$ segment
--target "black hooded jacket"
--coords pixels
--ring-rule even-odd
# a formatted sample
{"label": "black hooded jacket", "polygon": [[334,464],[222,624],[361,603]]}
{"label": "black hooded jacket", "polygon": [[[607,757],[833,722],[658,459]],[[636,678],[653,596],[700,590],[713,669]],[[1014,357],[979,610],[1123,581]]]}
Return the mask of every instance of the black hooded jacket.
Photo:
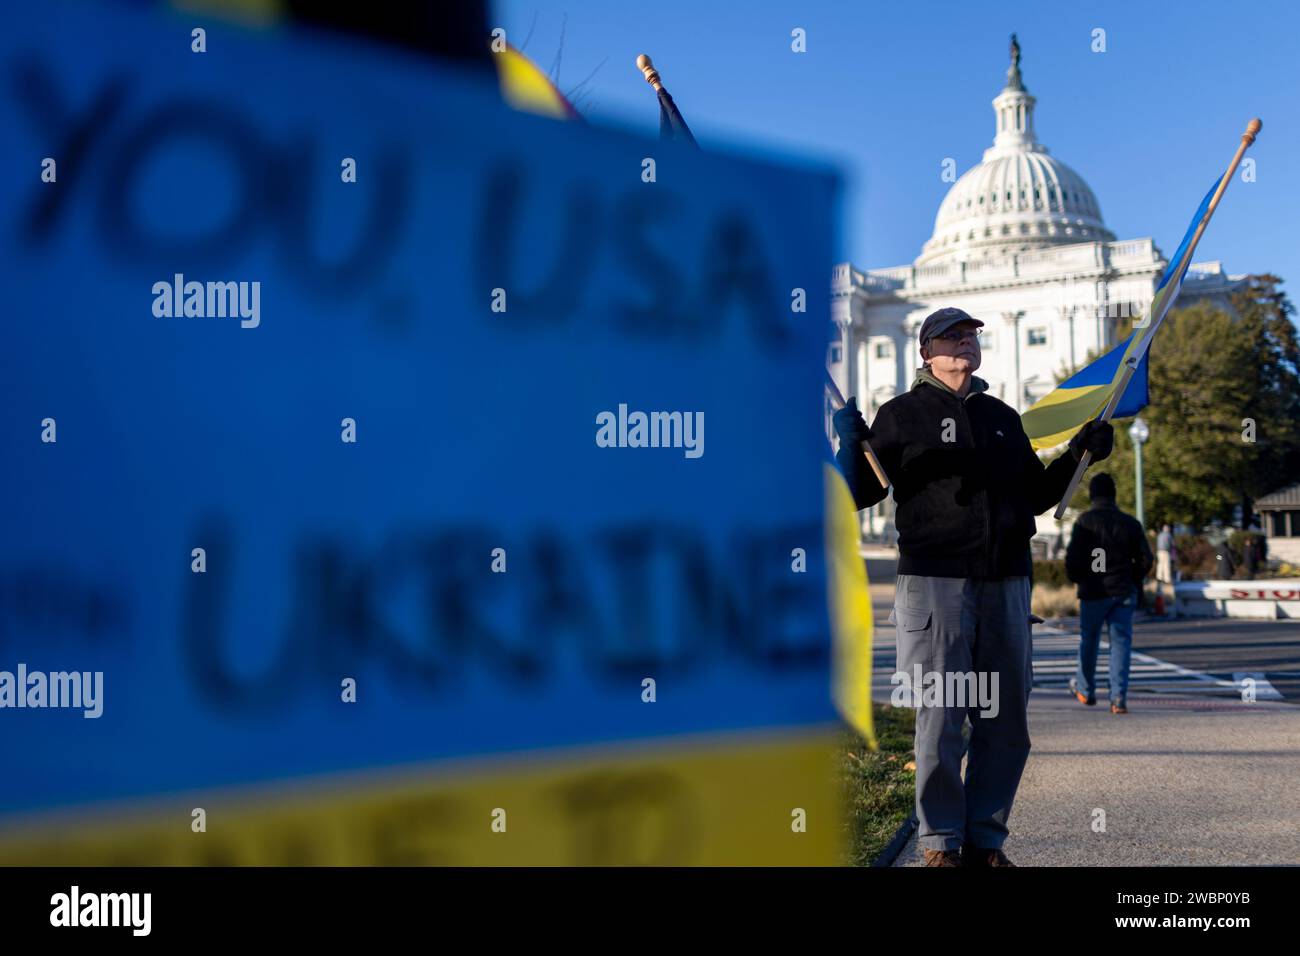
{"label": "black hooded jacket", "polygon": [[[1082,600],[1126,596],[1143,581],[1155,562],[1144,531],[1136,519],[1120,510],[1113,499],[1100,497],[1094,500],[1091,509],[1079,517],[1075,524],[1066,555],[1066,570],[1068,578],[1077,584],[1077,595]],[[1097,557],[1096,548],[1104,552],[1104,571],[1092,571]]]}
{"label": "black hooded jacket", "polygon": [[[898,573],[944,577],[1001,578],[1030,575],[1032,567],[1029,542],[1036,531],[1035,516],[1054,506],[1064,494],[1077,463],[1069,451],[1045,467],[1033,450],[1014,409],[986,393],[987,383],[975,376],[964,400],[923,367],[910,390],[882,405],[870,429],[870,443],[893,487],[900,555]],[[878,503],[887,496],[858,448],[841,447],[836,457],[859,509]]]}

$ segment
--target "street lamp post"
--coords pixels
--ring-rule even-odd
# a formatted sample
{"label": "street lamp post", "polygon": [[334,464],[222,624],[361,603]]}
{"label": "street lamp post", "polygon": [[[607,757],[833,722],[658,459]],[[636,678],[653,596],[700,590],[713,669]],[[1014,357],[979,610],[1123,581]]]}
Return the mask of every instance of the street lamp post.
{"label": "street lamp post", "polygon": [[1135,451],[1135,492],[1136,516],[1140,525],[1145,529],[1143,493],[1143,451],[1142,447],[1149,437],[1149,428],[1141,418],[1137,416],[1130,427],[1129,435],[1133,443]]}

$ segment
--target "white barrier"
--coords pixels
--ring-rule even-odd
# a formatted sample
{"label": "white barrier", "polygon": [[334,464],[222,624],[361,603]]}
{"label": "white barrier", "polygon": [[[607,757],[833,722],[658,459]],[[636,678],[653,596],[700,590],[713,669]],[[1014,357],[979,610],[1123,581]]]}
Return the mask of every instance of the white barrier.
{"label": "white barrier", "polygon": [[1175,587],[1175,606],[1178,616],[1197,617],[1227,617],[1275,620],[1280,619],[1300,619],[1300,578],[1255,581],[1215,580],[1178,583]]}

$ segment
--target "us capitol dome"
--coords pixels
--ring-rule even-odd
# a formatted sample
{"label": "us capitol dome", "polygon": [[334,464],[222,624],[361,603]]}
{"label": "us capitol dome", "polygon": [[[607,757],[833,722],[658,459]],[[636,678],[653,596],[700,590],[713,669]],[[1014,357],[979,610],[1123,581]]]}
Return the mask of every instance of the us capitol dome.
{"label": "us capitol dome", "polygon": [[1006,87],[993,102],[997,129],[993,145],[984,152],[982,162],[960,177],[940,205],[932,235],[915,264],[981,259],[1090,240],[1114,241],[1115,236],[1105,227],[1095,195],[1080,175],[1055,157],[1036,139],[1033,118],[1036,101],[1024,87],[1019,68],[1019,48],[1015,47]]}

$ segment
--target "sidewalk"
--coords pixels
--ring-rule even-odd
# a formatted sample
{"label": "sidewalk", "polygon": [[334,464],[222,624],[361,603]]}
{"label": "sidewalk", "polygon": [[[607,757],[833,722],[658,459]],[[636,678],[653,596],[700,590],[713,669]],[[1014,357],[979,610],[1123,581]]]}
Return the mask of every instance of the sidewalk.
{"label": "sidewalk", "polygon": [[[1087,709],[1062,691],[1036,690],[1031,694],[1030,729],[1033,746],[1009,822],[1011,833],[1004,849],[1017,866],[1100,866],[1300,864],[1300,707],[1264,702],[1245,704],[1169,695],[1158,700],[1129,696],[1130,714],[1114,717],[1104,705]],[[922,865],[914,835],[894,865]],[[1095,810],[1105,810],[1105,832],[1093,832]]]}

